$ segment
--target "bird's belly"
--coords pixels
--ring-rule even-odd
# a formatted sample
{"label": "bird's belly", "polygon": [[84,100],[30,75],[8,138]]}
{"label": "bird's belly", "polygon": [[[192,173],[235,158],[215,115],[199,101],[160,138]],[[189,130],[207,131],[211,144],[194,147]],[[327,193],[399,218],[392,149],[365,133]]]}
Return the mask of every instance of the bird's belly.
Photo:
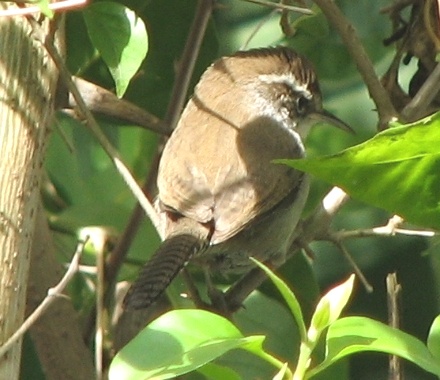
{"label": "bird's belly", "polygon": [[211,245],[194,257],[191,262],[202,267],[207,267],[211,272],[232,273],[245,273],[254,266],[249,256],[261,261],[283,262],[292,242],[291,238],[297,225],[307,198],[309,186],[309,178],[305,174],[300,186],[274,208],[250,223],[247,227],[231,238],[218,244]]}

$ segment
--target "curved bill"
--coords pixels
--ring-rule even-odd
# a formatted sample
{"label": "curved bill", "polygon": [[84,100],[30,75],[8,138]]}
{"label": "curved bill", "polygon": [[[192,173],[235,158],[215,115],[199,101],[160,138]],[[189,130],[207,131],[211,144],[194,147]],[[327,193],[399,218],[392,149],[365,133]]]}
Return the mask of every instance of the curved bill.
{"label": "curved bill", "polygon": [[331,113],[325,110],[319,110],[321,111],[316,111],[310,114],[309,117],[313,120],[317,122],[321,122],[333,125],[345,131],[353,134],[355,133],[353,129],[347,124],[341,120]]}

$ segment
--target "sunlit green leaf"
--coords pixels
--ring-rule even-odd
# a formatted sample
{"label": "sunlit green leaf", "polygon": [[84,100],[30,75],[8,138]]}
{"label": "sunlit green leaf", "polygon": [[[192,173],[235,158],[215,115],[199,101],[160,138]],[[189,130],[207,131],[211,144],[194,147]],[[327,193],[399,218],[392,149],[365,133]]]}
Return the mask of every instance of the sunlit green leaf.
{"label": "sunlit green leaf", "polygon": [[261,349],[261,345],[264,338],[260,336],[244,337],[236,327],[227,319],[215,314],[201,310],[175,310],[162,315],[145,328],[116,355],[110,366],[109,379],[113,380],[122,379],[129,380],[150,378],[161,379],[168,379],[194,370],[222,355],[233,348],[243,348],[256,353]]}
{"label": "sunlit green leaf", "polygon": [[286,363],[284,363],[283,367],[281,369],[273,378],[273,380],[280,380],[284,379],[285,375],[286,375],[286,371],[288,367],[288,364]]}
{"label": "sunlit green leaf", "polygon": [[338,154],[330,156],[300,160],[281,160],[296,168],[309,172],[324,180],[341,187],[353,197],[401,216],[410,222],[424,226],[436,228],[440,228],[440,113],[409,125],[395,127],[379,134],[364,143],[348,149]]}
{"label": "sunlit green leaf", "polygon": [[197,370],[208,380],[222,380],[226,379],[231,380],[242,380],[239,374],[230,368],[213,363],[208,363]]}
{"label": "sunlit green leaf", "polygon": [[298,326],[301,338],[301,341],[305,341],[306,333],[306,329],[303,316],[300,305],[295,295],[285,282],[272,272],[268,267],[263,264],[252,258],[251,258],[268,276],[272,281],[275,285],[283,297],[287,304]]}
{"label": "sunlit green leaf", "polygon": [[118,97],[122,97],[126,90],[131,79],[137,71],[145,58],[148,50],[148,38],[145,26],[143,22],[132,10],[118,3],[102,1],[92,4],[83,11],[84,17],[89,35],[92,42],[101,55],[107,65],[116,84],[116,92]]}
{"label": "sunlit green leaf", "polygon": [[427,344],[428,348],[434,357],[436,357],[440,362],[440,315],[435,318],[435,319],[430,329],[429,336],[428,334]]}
{"label": "sunlit green leaf", "polygon": [[402,331],[390,327],[384,324],[365,317],[347,317],[338,320],[330,325],[327,333],[326,342],[327,347],[325,360],[307,373],[309,378],[345,356],[366,351],[372,351],[395,355],[410,361],[427,371],[440,376],[440,361],[432,355],[428,349],[421,341]]}
{"label": "sunlit green leaf", "polygon": [[345,282],[333,288],[326,294],[320,300],[313,315],[310,327],[308,333],[308,339],[312,342],[316,342],[318,339],[321,333],[325,328],[338,319],[344,307],[345,307],[352,292],[355,276],[351,275]]}

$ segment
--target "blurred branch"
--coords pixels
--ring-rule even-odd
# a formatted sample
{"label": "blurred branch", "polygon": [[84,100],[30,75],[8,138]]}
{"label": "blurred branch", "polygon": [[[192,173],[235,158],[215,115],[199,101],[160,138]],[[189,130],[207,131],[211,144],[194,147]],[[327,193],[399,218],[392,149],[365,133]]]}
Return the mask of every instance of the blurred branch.
{"label": "blurred branch", "polygon": [[[130,102],[123,99],[119,99],[114,93],[88,81],[77,77],[73,77],[73,81],[78,89],[85,104],[90,111],[131,122],[144,128],[163,135],[169,135],[171,131],[164,122],[155,116]],[[68,98],[68,106],[73,108],[73,116],[76,116],[75,109],[79,106],[71,92]],[[69,112],[65,108],[64,112]]]}
{"label": "blurred branch", "polygon": [[[172,131],[177,123],[186,100],[190,80],[192,76],[195,64],[205,32],[215,4],[215,0],[199,0],[196,12],[179,64],[172,92],[164,122],[168,130]],[[143,216],[139,209],[139,205],[136,205],[130,217],[130,219],[117,245],[112,252],[108,255],[106,260],[105,275],[107,286],[105,298],[107,301],[113,286],[108,286],[114,283],[116,276],[130,246],[137,232]],[[150,190],[155,184],[156,180],[158,163],[160,158],[160,147],[153,161],[146,181],[143,187],[144,191]],[[122,313],[120,326],[118,328],[120,334],[125,335],[123,330],[134,330],[129,326],[124,326],[125,319],[130,320],[130,317],[125,318],[125,313]]]}
{"label": "blurred branch", "polygon": [[[66,297],[58,297],[46,313],[40,315],[39,319],[33,324],[30,330],[31,337],[45,376],[46,380],[64,380],[93,379],[95,373],[92,359],[92,353],[83,341],[78,314],[74,308],[71,300]],[[66,271],[57,260],[52,231],[50,231],[46,215],[42,205],[40,204],[37,211],[36,229],[33,237],[29,281],[26,302],[26,315],[31,314],[47,295],[49,289],[55,284],[59,283]]]}
{"label": "blurred branch", "polygon": [[204,35],[214,6],[215,0],[199,0],[196,12],[192,26],[186,42],[182,56],[179,61],[178,69],[174,84],[170,101],[165,119],[166,124],[170,130],[174,129],[177,123],[186,100],[189,84]]}
{"label": "blurred branch", "polygon": [[255,36],[260,30],[274,15],[278,13],[277,9],[273,10],[261,20],[251,33],[244,43],[240,48],[240,50],[244,50],[248,48],[248,46],[252,40]]}
{"label": "blurred branch", "polygon": [[[349,197],[341,188],[334,187],[327,194],[321,202],[307,219],[301,222],[297,227],[294,240],[291,245],[289,259],[301,249],[303,249],[310,253],[308,246],[312,241],[319,240],[326,240],[334,243],[340,250],[361,281],[368,292],[372,292],[372,288],[360,269],[355,262],[348,251],[342,243],[345,239],[354,238],[381,236],[393,236],[397,234],[431,237],[435,235],[434,231],[422,230],[411,230],[399,228],[404,220],[398,216],[393,216],[385,226],[368,229],[362,229],[351,231],[330,231],[330,225],[334,217],[343,205],[348,201]],[[237,282],[231,286],[225,294],[225,299],[232,312],[239,308],[249,294],[264,282],[267,277],[259,268],[255,268],[246,274]],[[265,263],[275,269],[280,265],[275,266],[270,263]]]}
{"label": "blurred branch", "polygon": [[427,237],[432,237],[436,235],[435,231],[425,230],[412,230],[399,228],[399,226],[405,221],[400,217],[396,215],[389,219],[388,223],[384,226],[367,229],[360,229],[349,231],[339,231],[331,233],[332,238],[336,238],[339,240],[344,240],[354,238],[368,237],[383,236],[394,236],[397,234],[414,236]]}
{"label": "blurred branch", "polygon": [[96,253],[96,266],[97,270],[96,283],[96,299],[95,303],[96,311],[96,319],[95,324],[96,328],[95,335],[95,360],[96,380],[102,380],[104,377],[103,372],[104,342],[105,332],[109,330],[106,327],[106,320],[104,299],[105,283],[105,275],[104,268],[107,237],[106,231],[101,229],[95,233],[94,240],[94,245]]}
{"label": "blurred branch", "polygon": [[[347,194],[338,187],[334,187],[328,193],[309,218],[299,224],[296,229],[294,237],[289,250],[290,253],[288,259],[299,252],[298,251],[305,247],[319,236],[326,236],[328,232],[333,217],[346,202],[349,198]],[[225,294],[225,300],[231,312],[239,308],[250,293],[263,283],[267,278],[264,272],[258,268],[254,268],[229,288]],[[283,264],[276,265],[266,262],[265,264],[274,269]]]}
{"label": "blurred branch", "polygon": [[289,5],[287,4],[271,2],[272,1],[258,0],[241,0],[243,1],[260,5],[279,10],[296,12],[299,13],[306,15],[313,15],[313,11],[307,8],[298,7]]}
{"label": "blurred branch", "polygon": [[363,285],[366,291],[369,293],[373,292],[374,289],[368,281],[363,273],[357,264],[352,257],[350,253],[341,240],[337,239],[330,239],[339,249],[344,257],[348,262]]}
{"label": "blurred branch", "polygon": [[401,113],[403,120],[410,122],[417,120],[423,115],[439,92],[440,90],[440,64],[437,64],[435,68],[424,83],[416,94],[411,100],[404,108]]}
{"label": "blurred branch", "polygon": [[77,272],[81,255],[86,241],[80,241],[77,246],[75,253],[64,276],[55,287],[49,289],[45,298],[41,303],[28,317],[19,328],[0,348],[0,357],[3,357],[9,350],[32,326],[48,309],[58,297],[62,297],[65,288],[73,277],[76,272]]}
{"label": "blurred branch", "polygon": [[101,130],[93,115],[87,107],[62,58],[50,37],[44,40],[44,45],[59,71],[60,79],[63,80],[67,88],[74,98],[79,110],[84,116],[87,122],[86,124],[97,139],[108,156],[109,157],[135,197],[149,217],[158,232],[160,233],[158,216],[153,206],[141,189],[127,167],[123,162],[117,150],[111,144],[105,135]]}
{"label": "blurred branch", "polygon": [[389,122],[396,118],[398,114],[395,109],[386,90],[382,85],[374,70],[373,64],[369,58],[354,27],[347,19],[337,6],[333,0],[313,0],[318,6],[333,26],[336,28],[345,44],[355,63],[368,89],[370,95],[376,105],[379,116],[379,129],[385,129]]}
{"label": "blurred branch", "polygon": [[[196,58],[198,55],[202,40],[214,5],[213,0],[199,0],[197,9],[191,29],[186,42],[175,81],[165,120],[168,130],[172,130],[171,126],[174,126],[181,113],[188,89],[189,81],[192,75]],[[130,245],[136,234],[139,224],[142,219],[142,213],[140,213],[139,206],[136,206],[131,215],[130,220],[116,247],[107,258],[106,263],[106,281],[113,281],[121,265]],[[152,163],[152,169],[149,173],[149,177],[142,189],[146,191],[152,187],[155,182],[159,158],[159,152]]]}
{"label": "blurred branch", "polygon": [[[64,0],[51,3],[50,1],[46,6],[52,11],[59,12],[63,12],[80,8],[86,5],[87,0]],[[29,6],[21,8],[15,8],[3,10],[0,10],[0,17],[26,16],[33,14],[41,13],[42,9],[41,6],[35,5],[37,6]]]}
{"label": "blurred branch", "polygon": [[[386,282],[387,291],[388,311],[388,322],[390,326],[396,329],[400,329],[400,318],[399,307],[402,287],[398,282],[396,273],[391,273],[387,275]],[[403,379],[403,375],[402,371],[401,360],[397,355],[391,355],[389,361],[389,380],[399,380]]]}
{"label": "blurred branch", "polygon": [[306,245],[320,236],[325,236],[328,232],[330,224],[336,214],[345,203],[349,200],[349,196],[341,189],[337,187],[333,187],[327,194],[308,218],[302,223],[301,240],[304,245]]}

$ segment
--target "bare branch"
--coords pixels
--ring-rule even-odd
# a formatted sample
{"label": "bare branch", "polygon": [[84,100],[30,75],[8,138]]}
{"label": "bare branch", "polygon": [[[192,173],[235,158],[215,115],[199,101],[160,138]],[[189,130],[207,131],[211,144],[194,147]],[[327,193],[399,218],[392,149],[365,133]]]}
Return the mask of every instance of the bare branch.
{"label": "bare branch", "polygon": [[[386,282],[387,291],[388,311],[388,322],[390,326],[396,329],[400,328],[400,323],[399,306],[401,295],[401,286],[398,282],[396,273],[391,273],[387,275]],[[403,378],[402,373],[402,368],[400,358],[395,355],[391,355],[389,361],[389,379],[396,380],[400,380]]]}
{"label": "bare branch", "polygon": [[[168,135],[171,131],[163,121],[141,108],[128,101],[119,98],[112,92],[81,78],[74,77],[73,80],[79,91],[84,102],[89,110],[93,112],[100,113],[107,116],[114,117],[134,123],[144,128],[163,135]],[[71,93],[67,102],[70,107],[76,108],[78,105]]]}
{"label": "bare branch", "polygon": [[78,242],[76,251],[64,276],[56,286],[48,290],[47,295],[41,303],[27,319],[23,323],[20,327],[0,348],[0,357],[3,357],[9,350],[29,329],[40,317],[44,313],[45,313],[54,301],[59,297],[65,297],[62,293],[78,269],[81,255],[87,240]]}
{"label": "bare branch", "polygon": [[244,1],[264,6],[280,10],[290,11],[300,13],[306,15],[313,15],[313,11],[307,8],[298,7],[289,5],[287,4],[271,2],[272,1],[258,0],[242,0]]}
{"label": "bare branch", "polygon": [[44,42],[46,49],[53,60],[60,74],[60,77],[64,82],[74,98],[80,111],[84,116],[87,122],[87,125],[99,142],[108,156],[112,161],[120,175],[124,180],[135,197],[149,217],[159,234],[160,234],[159,221],[158,216],[153,206],[141,189],[127,167],[123,162],[118,152],[111,144],[100,128],[91,112],[87,107],[64,62],[57,49],[54,45],[52,39],[46,38]]}
{"label": "bare branch", "polygon": [[175,79],[171,97],[166,116],[165,121],[171,131],[173,130],[179,118],[185,102],[189,84],[200,48],[214,5],[214,0],[199,0],[195,17],[185,45],[184,51],[179,62],[178,71]]}
{"label": "bare branch", "polygon": [[321,9],[329,21],[338,31],[354,61],[362,77],[368,88],[369,93],[377,108],[379,116],[379,125],[381,129],[385,128],[389,122],[397,118],[398,114],[394,108],[387,92],[381,83],[374,70],[373,65],[366,52],[353,26],[347,19],[336,5],[334,1],[328,0],[313,0]]}
{"label": "bare branch", "polygon": [[394,236],[397,234],[413,236],[428,237],[432,237],[436,235],[435,231],[427,230],[412,230],[399,228],[399,226],[405,221],[400,217],[396,215],[389,219],[387,224],[383,226],[366,229],[360,229],[349,231],[340,231],[331,233],[333,237],[339,240],[345,240],[354,238],[382,236]]}
{"label": "bare branch", "polygon": [[332,240],[332,241],[339,249],[342,253],[344,257],[349,263],[350,265],[353,269],[368,293],[369,293],[373,292],[373,288],[366,278],[361,270],[357,264],[354,260],[342,241],[335,239],[336,240]]}
{"label": "bare branch", "polygon": [[[87,0],[65,0],[52,3],[49,2],[47,5],[50,10],[58,12],[63,12],[71,10],[80,8],[86,5]],[[0,10],[0,17],[26,16],[37,13],[41,13],[41,6],[29,6],[22,8],[15,8],[3,10]]]}
{"label": "bare branch", "polygon": [[333,187],[327,194],[311,215],[303,222],[302,229],[302,235],[301,240],[305,245],[316,239],[317,237],[326,235],[329,229],[330,224],[336,214],[344,204],[348,201],[349,197],[343,190],[337,187]]}
{"label": "bare branch", "polygon": [[440,90],[440,64],[437,64],[433,71],[431,73],[428,78],[423,84],[417,93],[412,99],[404,108],[401,113],[403,120],[410,122],[418,119],[423,116],[425,112],[428,108]]}

